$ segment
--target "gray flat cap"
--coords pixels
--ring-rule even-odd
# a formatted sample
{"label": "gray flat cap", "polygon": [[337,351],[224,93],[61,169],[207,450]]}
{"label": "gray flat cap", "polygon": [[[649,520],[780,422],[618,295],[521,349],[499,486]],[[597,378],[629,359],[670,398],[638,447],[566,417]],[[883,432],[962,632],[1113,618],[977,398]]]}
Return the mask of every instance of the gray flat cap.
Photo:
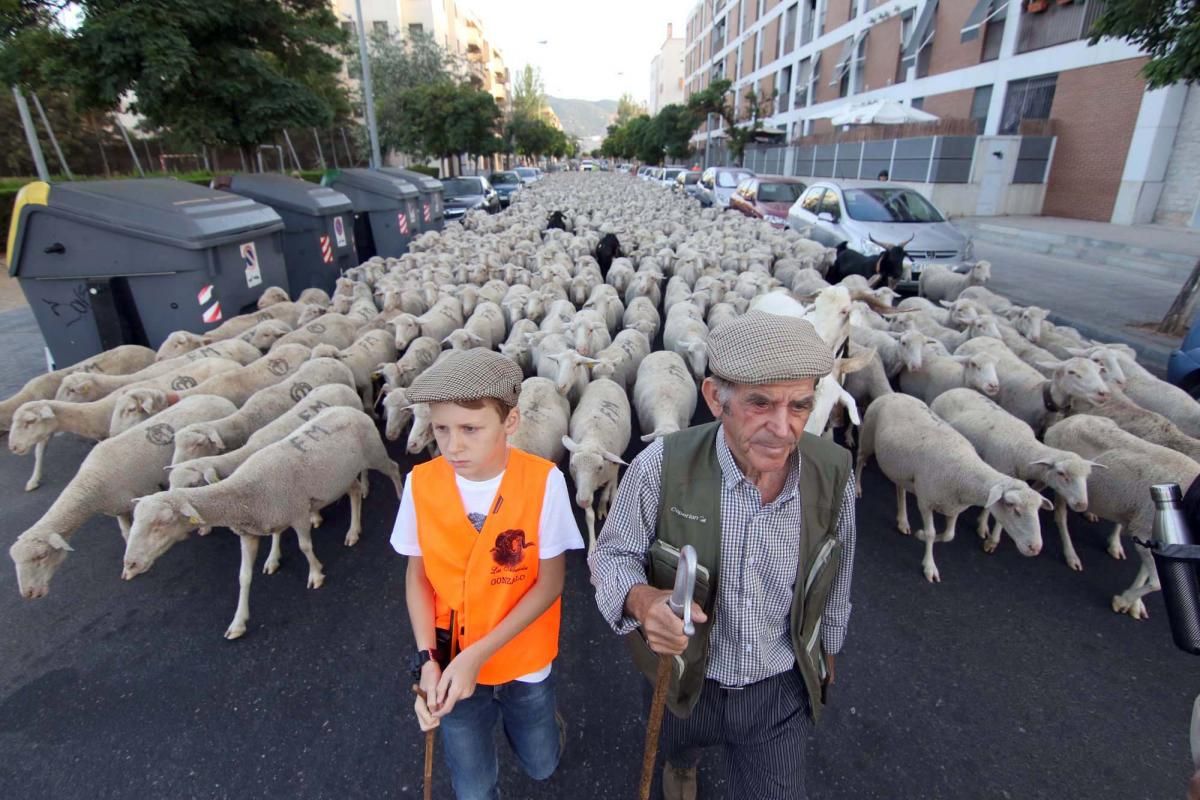
{"label": "gray flat cap", "polygon": [[834,360],[831,349],[820,337],[811,323],[799,318],[760,311],[750,311],[721,324],[713,330],[708,341],[709,367],[713,374],[733,383],[754,385],[823,377],[832,371]]}
{"label": "gray flat cap", "polygon": [[516,405],[524,376],[522,370],[514,361],[499,353],[481,347],[447,355],[416,378],[405,394],[410,403],[427,403],[494,398],[512,406]]}

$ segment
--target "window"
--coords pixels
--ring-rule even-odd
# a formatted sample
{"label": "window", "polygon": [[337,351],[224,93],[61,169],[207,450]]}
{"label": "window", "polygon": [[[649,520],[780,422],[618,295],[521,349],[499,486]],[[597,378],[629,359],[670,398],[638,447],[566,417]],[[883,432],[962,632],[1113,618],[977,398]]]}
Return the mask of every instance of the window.
{"label": "window", "polygon": [[762,183],[758,185],[757,197],[760,202],[769,203],[794,203],[799,197],[804,188],[803,183],[789,183]]}
{"label": "window", "polygon": [[985,130],[989,107],[991,102],[993,86],[988,85],[975,88],[972,99],[970,118],[976,122],[977,133],[982,135]]}
{"label": "window", "polygon": [[810,86],[812,79],[812,59],[806,58],[799,62],[795,85],[793,108],[798,109],[806,107],[808,104]]}
{"label": "window", "polygon": [[944,219],[935,207],[919,193],[910,189],[873,188],[871,189],[845,189],[844,196],[848,215],[853,219],[869,222],[895,222],[922,223],[943,222]]}
{"label": "window", "polygon": [[373,21],[373,32],[375,35],[384,37],[388,36],[388,23],[385,21],[377,21]]}
{"label": "window", "polygon": [[712,36],[712,51],[714,54],[721,50],[725,45],[726,20],[722,19],[714,25]]}
{"label": "window", "polygon": [[899,52],[895,79],[895,83],[902,83],[907,80],[908,68],[904,59],[904,43],[908,42],[912,34],[912,28],[914,21],[914,10],[910,9],[902,14],[901,21],[901,40],[902,45]]}
{"label": "window", "polygon": [[923,97],[914,97],[910,102],[911,107],[919,110],[923,110],[925,98]]}
{"label": "window", "polygon": [[827,189],[824,194],[819,211],[825,213],[831,214],[835,220],[841,217],[841,209],[836,192],[831,189]]}
{"label": "window", "polygon": [[930,45],[935,32],[935,26],[937,6],[937,0],[926,0],[917,18],[908,38],[904,43],[901,60],[902,67],[906,69],[915,65],[917,70],[917,77],[924,77],[929,74],[930,62]]}
{"label": "window", "polygon": [[1005,25],[1003,10],[1001,13],[986,23],[984,30],[984,38],[981,56],[981,62],[991,61],[999,58]]}
{"label": "window", "polygon": [[777,90],[777,113],[783,113],[789,110],[789,104],[791,93],[792,67],[788,66],[781,70]]}
{"label": "window", "polygon": [[822,187],[813,187],[804,195],[801,206],[803,210],[815,215],[819,212],[822,198],[826,189]]}
{"label": "window", "polygon": [[853,20],[858,12],[858,0],[850,0],[848,12],[848,20]]}
{"label": "window", "polygon": [[800,43],[802,46],[809,43],[814,37],[814,33],[817,15],[817,0],[806,0],[803,4],[803,15],[801,23],[801,38]]}
{"label": "window", "polygon": [[1009,83],[1000,122],[999,131],[1000,135],[1013,135],[1020,132],[1021,122],[1026,119],[1049,119],[1056,87],[1056,75],[1048,75]]}
{"label": "window", "polygon": [[797,22],[799,8],[799,4],[794,4],[787,9],[785,16],[785,20],[783,36],[783,48],[782,52],[784,55],[791,53],[795,45]]}
{"label": "window", "polygon": [[852,70],[853,93],[856,94],[862,93],[865,89],[865,72],[868,36],[865,32],[858,44]]}
{"label": "window", "polygon": [[754,71],[756,71],[760,68],[762,59],[762,29],[761,29],[755,33],[755,48]]}
{"label": "window", "polygon": [[722,170],[716,173],[716,181],[718,186],[724,188],[732,188],[737,186],[741,181],[753,175],[746,171]]}

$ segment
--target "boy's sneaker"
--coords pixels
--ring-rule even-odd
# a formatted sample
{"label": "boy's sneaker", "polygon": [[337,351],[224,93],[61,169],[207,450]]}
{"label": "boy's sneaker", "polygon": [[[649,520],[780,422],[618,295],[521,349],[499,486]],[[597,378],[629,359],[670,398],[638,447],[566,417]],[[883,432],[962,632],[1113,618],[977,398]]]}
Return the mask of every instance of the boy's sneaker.
{"label": "boy's sneaker", "polygon": [[697,767],[676,767],[668,762],[663,766],[662,783],[664,800],[697,800]]}

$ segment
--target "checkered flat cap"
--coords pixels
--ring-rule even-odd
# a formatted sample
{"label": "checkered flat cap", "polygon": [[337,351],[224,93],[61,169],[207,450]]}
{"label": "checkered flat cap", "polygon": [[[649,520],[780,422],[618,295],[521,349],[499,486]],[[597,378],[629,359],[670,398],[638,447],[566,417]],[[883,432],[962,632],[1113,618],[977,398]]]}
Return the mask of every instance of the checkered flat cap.
{"label": "checkered flat cap", "polygon": [[820,337],[811,323],[799,318],[760,311],[751,311],[721,324],[712,331],[708,342],[709,368],[714,375],[736,384],[755,385],[823,377],[832,371],[834,363],[832,350]]}
{"label": "checkered flat cap", "polygon": [[494,398],[512,406],[516,405],[524,376],[520,366],[502,354],[482,347],[448,354],[416,378],[406,392],[406,399],[412,403],[429,403]]}

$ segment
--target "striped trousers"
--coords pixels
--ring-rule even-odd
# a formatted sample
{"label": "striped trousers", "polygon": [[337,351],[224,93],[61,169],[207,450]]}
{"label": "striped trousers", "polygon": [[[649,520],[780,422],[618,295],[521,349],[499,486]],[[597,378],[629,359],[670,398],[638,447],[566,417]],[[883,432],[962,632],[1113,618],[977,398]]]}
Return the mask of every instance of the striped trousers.
{"label": "striped trousers", "polygon": [[720,746],[727,773],[729,798],[763,800],[804,800],[806,795],[804,774],[808,733],[812,730],[807,693],[798,671],[794,668],[741,689],[725,689],[715,681],[707,679],[696,707],[687,719],[680,719],[666,711],[660,748],[666,760],[676,767],[696,766],[705,748]]}

